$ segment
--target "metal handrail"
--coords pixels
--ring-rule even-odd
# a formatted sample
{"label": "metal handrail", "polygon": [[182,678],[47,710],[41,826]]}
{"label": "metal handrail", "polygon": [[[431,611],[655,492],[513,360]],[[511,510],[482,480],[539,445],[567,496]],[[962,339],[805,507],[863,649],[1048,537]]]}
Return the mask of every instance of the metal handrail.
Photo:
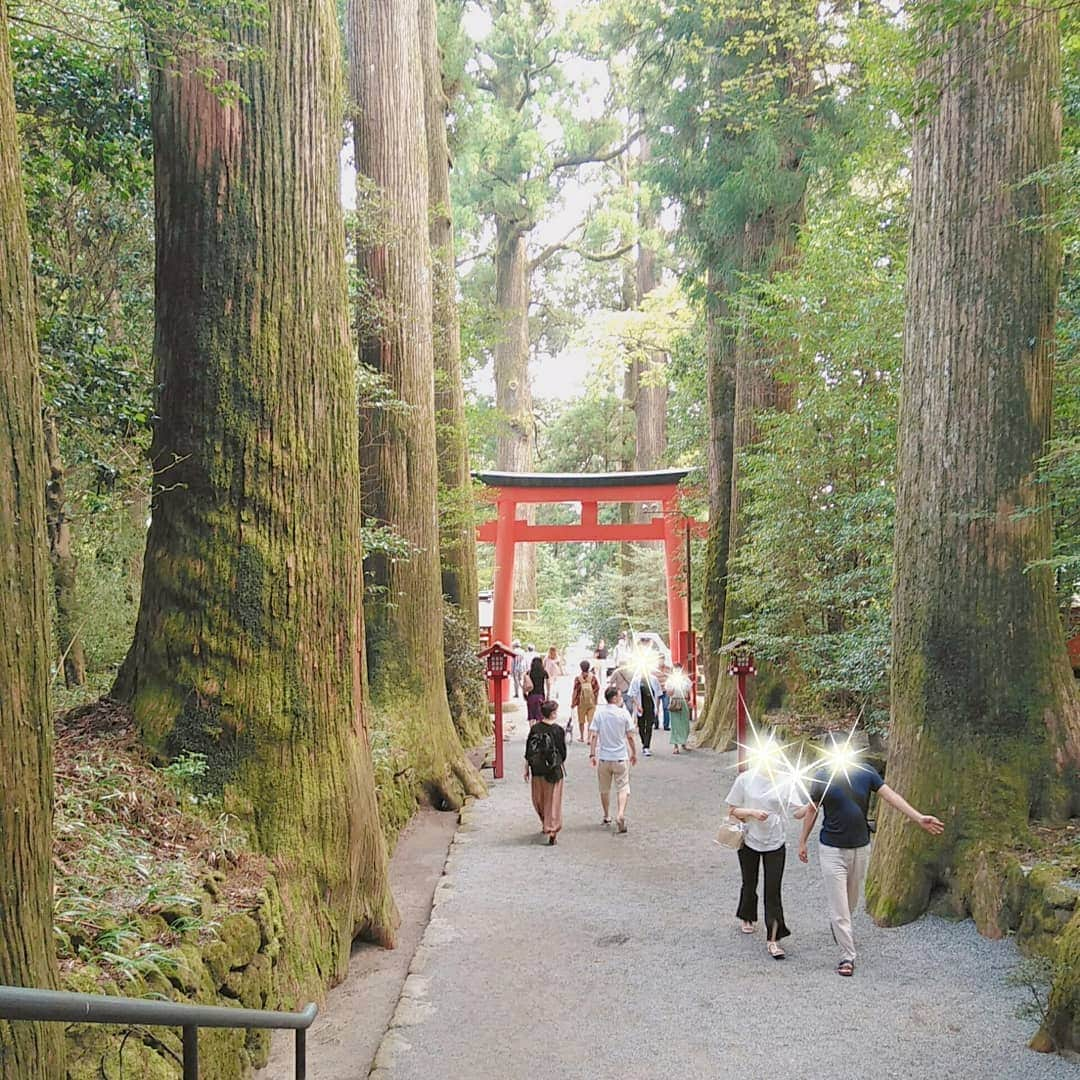
{"label": "metal handrail", "polygon": [[296,1032],[295,1055],[295,1080],[306,1080],[306,1031],[317,1015],[317,1005],[311,1002],[301,1012],[281,1012],[217,1006],[209,1006],[7,986],[0,986],[0,1020],[87,1023],[181,1027],[182,1035],[184,1080],[198,1080],[198,1029],[202,1027],[225,1028],[292,1029]]}

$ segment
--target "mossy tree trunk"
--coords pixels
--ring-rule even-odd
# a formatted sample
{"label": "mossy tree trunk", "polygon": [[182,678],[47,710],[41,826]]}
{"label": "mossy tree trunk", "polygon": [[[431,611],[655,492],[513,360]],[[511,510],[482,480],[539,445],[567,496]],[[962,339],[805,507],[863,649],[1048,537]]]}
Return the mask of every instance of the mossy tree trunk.
{"label": "mossy tree trunk", "polygon": [[[423,71],[429,195],[429,232],[433,269],[433,342],[434,346],[436,446],[439,469],[439,535],[444,599],[458,609],[469,636],[468,646],[479,644],[477,549],[465,411],[454,238],[450,185],[450,158],[446,122],[449,101],[444,85],[442,57],[438,39],[437,12],[434,0],[419,0],[419,23]],[[484,688],[461,686],[460,664],[456,678],[447,672],[447,694],[455,725],[465,745],[478,744],[490,731]]]}
{"label": "mossy tree trunk", "polygon": [[[52,737],[49,702],[49,637],[48,576],[43,492],[46,478],[34,314],[34,299],[10,63],[6,0],[0,0],[0,462],[0,585],[4,625],[0,640],[0,777],[6,790],[0,806],[0,984],[53,989],[57,975],[52,933],[52,810],[53,788]],[[0,1021],[0,1075],[21,1080],[54,1080],[65,1075],[61,1025]]]}
{"label": "mossy tree trunk", "polygon": [[442,555],[442,586],[444,595],[459,608],[479,641],[477,559],[462,372],[460,322],[456,294],[455,247],[450,188],[450,159],[446,123],[449,101],[444,86],[441,54],[438,38],[435,0],[419,0],[419,23],[423,72],[428,175],[429,233],[433,272],[433,327],[435,382],[436,437],[440,486],[440,547]]}
{"label": "mossy tree trunk", "polygon": [[[733,352],[733,361],[720,360],[716,370],[715,403],[710,406],[718,408],[717,423],[726,423],[723,413],[731,394],[730,444],[731,456],[726,537],[722,536],[723,524],[715,522],[712,558],[723,556],[723,584],[711,580],[706,584],[705,599],[709,609],[707,634],[714,636],[719,622],[719,600],[723,599],[722,643],[737,637],[737,621],[742,614],[729,586],[731,564],[745,528],[746,505],[739,481],[739,456],[758,439],[757,417],[762,411],[790,408],[790,391],[776,380],[775,365],[766,360],[765,348],[743,316],[734,326],[729,315],[714,329],[721,342],[713,347],[720,357]],[[739,245],[744,273],[770,275],[788,267],[795,253],[798,225],[804,216],[801,196],[793,204],[772,206],[747,224]],[[716,670],[707,707],[699,725],[698,745],[723,749],[732,745],[736,734],[736,680],[726,675],[726,664],[719,663]],[[768,684],[749,679],[746,692],[752,717],[762,688],[775,681],[771,672]],[[728,449],[726,427],[710,452],[723,453]],[[790,160],[790,171],[798,173],[798,159]],[[723,506],[718,505],[718,514],[724,514]],[[716,572],[710,562],[708,574]],[[710,461],[710,480],[714,472]],[[717,480],[723,480],[717,468]]]}
{"label": "mossy tree trunk", "polygon": [[56,418],[50,411],[44,416],[44,433],[48,478],[45,492],[47,529],[56,615],[57,645],[62,658],[65,681],[68,688],[85,685],[86,677],[86,663],[76,597],[76,577],[77,561],[73,553],[71,531],[66,511],[66,500],[64,483],[65,473]]}
{"label": "mossy tree trunk", "polygon": [[364,409],[361,436],[365,520],[387,527],[410,546],[409,556],[397,559],[382,556],[368,560],[373,589],[369,596],[369,670],[375,700],[390,714],[396,741],[407,750],[414,773],[435,806],[457,807],[465,793],[481,793],[484,785],[465,756],[452,721],[446,692],[438,515],[438,470],[435,425],[432,259],[429,238],[428,157],[418,0],[350,0],[347,16],[357,170],[371,182],[376,221],[375,236],[363,239],[357,256],[373,316],[361,320],[361,361],[384,378],[404,409]]}
{"label": "mossy tree trunk", "polygon": [[1058,14],[1014,6],[979,12],[944,30],[924,25],[929,57],[920,76],[938,91],[914,136],[913,205],[899,439],[892,647],[890,782],[915,805],[946,820],[945,837],[934,840],[887,812],[881,821],[868,889],[869,910],[883,923],[900,923],[922,913],[936,887],[948,888],[954,908],[971,910],[980,928],[996,932],[996,903],[978,886],[998,850],[1025,837],[1029,814],[1058,815],[1075,806],[1075,772],[1080,759],[1080,712],[1055,608],[1050,570],[1028,568],[1051,551],[1051,515],[1036,470],[1050,426],[1055,311],[1061,255],[1054,233],[1035,226],[1049,211],[1048,189],[1029,178],[1058,160],[1060,132]]}
{"label": "mossy tree trunk", "polygon": [[355,360],[349,343],[343,229],[338,180],[343,83],[335,5],[327,0],[298,5],[271,0],[263,23],[227,26],[231,42],[249,51],[221,72],[241,90],[239,101],[217,93],[200,73],[197,53],[158,55],[152,93],[156,196],[156,381],[159,386],[152,454],[154,490],[136,635],[113,693],[130,704],[146,741],[172,755],[191,750],[208,755],[205,785],[250,826],[257,848],[273,859],[291,930],[283,957],[285,976],[305,995],[344,975],[355,934],[391,942],[397,915],[388,889],[385,845],[379,825],[364,701],[360,495]]}
{"label": "mossy tree trunk", "polygon": [[720,739],[729,737],[723,732],[723,681],[726,677],[726,666],[717,654],[724,640],[731,507],[735,400],[735,345],[725,293],[714,275],[709,274],[706,338],[707,370],[709,528],[705,552],[703,603],[702,653],[705,659],[708,691],[705,706],[698,718],[699,742],[716,746]]}
{"label": "mossy tree trunk", "polygon": [[[519,223],[500,218],[496,224],[496,311],[499,322],[499,337],[495,347],[494,369],[496,404],[501,416],[496,453],[497,470],[509,472],[529,472],[534,468],[535,446],[535,425],[532,393],[528,366],[530,350],[528,320],[530,273],[525,231]],[[515,557],[514,592],[514,609],[532,611],[537,608],[537,556],[535,544],[518,545]],[[518,516],[530,521],[534,521],[534,508],[529,505],[519,509]]]}

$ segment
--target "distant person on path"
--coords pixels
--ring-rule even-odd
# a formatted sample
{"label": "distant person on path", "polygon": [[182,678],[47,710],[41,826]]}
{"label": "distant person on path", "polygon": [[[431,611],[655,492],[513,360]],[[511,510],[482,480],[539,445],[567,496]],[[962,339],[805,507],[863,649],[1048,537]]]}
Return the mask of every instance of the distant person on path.
{"label": "distant person on path", "polygon": [[633,677],[633,674],[629,667],[624,666],[611,668],[608,685],[616,687],[624,699],[628,693]]}
{"label": "distant person on path", "polygon": [[600,695],[599,683],[595,675],[590,671],[591,666],[589,660],[581,660],[580,665],[580,673],[575,679],[572,692],[571,709],[577,708],[577,718],[579,729],[579,741],[585,742],[585,732],[591,723]]}
{"label": "distant person on path", "polygon": [[527,716],[531,725],[542,719],[541,706],[547,699],[547,675],[545,671],[543,660],[537,655],[533,655],[530,668],[523,678],[523,686],[527,709]]}
{"label": "distant person on path", "polygon": [[558,704],[554,701],[544,701],[541,707],[541,719],[531,727],[526,743],[524,780],[532,782],[531,792],[533,805],[539,817],[543,834],[547,836],[549,845],[555,845],[562,826],[562,804],[567,751],[564,731],[557,717]]}
{"label": "distant person on path", "polygon": [[674,755],[688,749],[687,745],[690,729],[690,720],[689,681],[680,664],[675,664],[667,680],[665,690],[668,714],[670,718],[670,741]]}
{"label": "distant person on path", "polygon": [[528,659],[522,651],[520,640],[514,640],[512,644],[515,654],[511,666],[511,675],[513,686],[513,697],[517,698],[523,694],[521,688],[523,678],[528,668]]}
{"label": "distant person on path", "polygon": [[[945,826],[938,818],[918,812],[900,795],[888,786],[874,769],[856,762],[844,770],[820,771],[809,784],[810,802],[801,813],[803,823],[798,852],[799,861],[808,862],[807,841],[820,808],[824,808],[824,819],[819,838],[819,856],[834,939],[842,952],[836,972],[842,976],[852,976],[855,969],[856,951],[852,932],[851,915],[857,908],[870,857],[870,830],[867,818],[870,793],[876,791],[881,799],[899,810],[931,835],[942,835]],[[830,742],[840,751],[845,745],[833,735]]]}
{"label": "distant person on path", "polygon": [[631,656],[631,648],[627,640],[627,636],[625,632],[621,632],[614,650],[613,658],[614,666],[616,669],[629,663]]}
{"label": "distant person on path", "polygon": [[786,788],[764,770],[752,768],[739,774],[725,800],[729,815],[745,825],[744,841],[738,852],[741,875],[741,890],[736,914],[743,934],[753,934],[758,916],[758,882],[762,863],[764,867],[764,911],[768,952],[774,959],[783,960],[786,954],[778,942],[790,934],[785,922],[781,896],[781,886],[786,859],[785,820],[788,813],[800,810],[803,804],[790,783]]}
{"label": "distant person on path", "polygon": [[671,726],[669,707],[669,698],[667,685],[671,670],[661,657],[658,676],[661,692],[659,701],[662,720],[662,727],[664,731],[669,731]]}
{"label": "distant person on path", "polygon": [[608,656],[608,652],[605,640],[600,638],[594,652],[594,658],[598,663],[598,667],[603,671],[603,662],[607,660]]}
{"label": "distant person on path", "polygon": [[590,764],[598,770],[598,778],[604,825],[610,825],[610,789],[614,781],[617,797],[617,833],[627,833],[626,811],[630,790],[630,769],[637,761],[633,722],[627,710],[623,707],[621,694],[616,687],[608,687],[605,692],[605,704],[598,707],[590,725]]}
{"label": "distant person on path", "polygon": [[[563,670],[562,665],[559,659],[558,651],[555,646],[551,646],[548,651],[547,656],[544,660],[544,668],[549,680],[549,687],[554,687],[555,680],[563,675]],[[551,695],[554,699],[554,691],[552,688]]]}
{"label": "distant person on path", "polygon": [[632,715],[636,718],[641,739],[644,756],[651,756],[651,742],[652,732],[656,724],[660,690],[659,682],[652,672],[634,674],[626,695],[627,703]]}

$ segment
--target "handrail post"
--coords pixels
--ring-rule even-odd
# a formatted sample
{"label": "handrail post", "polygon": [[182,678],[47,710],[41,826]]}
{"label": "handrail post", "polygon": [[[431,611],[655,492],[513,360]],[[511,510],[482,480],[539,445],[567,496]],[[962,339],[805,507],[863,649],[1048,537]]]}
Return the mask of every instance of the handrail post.
{"label": "handrail post", "polygon": [[198,1080],[199,1073],[198,1056],[198,1027],[194,1025],[185,1025],[182,1030],[183,1048],[183,1080]]}
{"label": "handrail post", "polygon": [[295,1076],[296,1080],[306,1080],[306,1030],[301,1028],[295,1030]]}

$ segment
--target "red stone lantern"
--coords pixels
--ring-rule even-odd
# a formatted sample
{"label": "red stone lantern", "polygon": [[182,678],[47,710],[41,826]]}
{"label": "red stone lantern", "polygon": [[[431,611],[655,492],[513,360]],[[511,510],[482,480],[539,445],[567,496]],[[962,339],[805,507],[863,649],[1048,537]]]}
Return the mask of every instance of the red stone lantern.
{"label": "red stone lantern", "polygon": [[749,713],[746,692],[746,678],[757,674],[753,653],[749,647],[749,642],[744,639],[740,639],[721,651],[730,651],[731,656],[728,668],[728,674],[738,679],[736,709],[738,766],[740,772],[746,768],[746,740],[749,721]]}
{"label": "red stone lantern", "polygon": [[485,668],[490,687],[491,697],[494,704],[494,778],[499,779],[503,778],[504,771],[503,752],[503,701],[505,680],[510,676],[514,658],[518,655],[515,650],[496,640],[490,646],[479,653],[479,657],[485,661]]}

